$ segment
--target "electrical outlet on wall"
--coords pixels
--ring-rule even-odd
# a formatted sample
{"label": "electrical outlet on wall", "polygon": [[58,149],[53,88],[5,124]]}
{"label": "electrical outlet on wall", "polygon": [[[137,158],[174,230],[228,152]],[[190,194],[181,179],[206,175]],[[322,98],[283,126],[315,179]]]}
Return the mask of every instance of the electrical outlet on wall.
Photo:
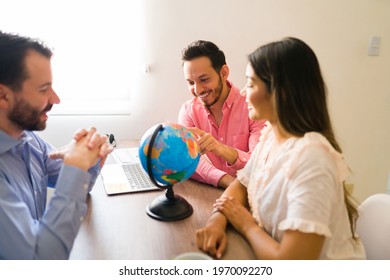
{"label": "electrical outlet on wall", "polygon": [[369,39],[368,55],[371,56],[379,56],[380,51],[381,37],[377,36],[371,36]]}

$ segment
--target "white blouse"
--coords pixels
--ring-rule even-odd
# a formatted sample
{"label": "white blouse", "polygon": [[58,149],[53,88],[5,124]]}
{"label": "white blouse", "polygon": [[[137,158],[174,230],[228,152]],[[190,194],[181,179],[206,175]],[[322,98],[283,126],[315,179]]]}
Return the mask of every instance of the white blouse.
{"label": "white blouse", "polygon": [[342,155],[335,150],[321,134],[314,132],[307,133],[302,137],[292,137],[285,141],[281,146],[278,152],[274,152],[271,157],[270,153],[276,140],[271,126],[268,122],[266,126],[262,131],[262,135],[246,166],[238,172],[237,176],[241,183],[247,187],[249,204],[254,217],[274,239],[280,242],[285,230],[296,230],[307,233],[315,233],[326,237],[324,245],[319,259],[366,259],[364,248],[360,240],[353,240],[346,207],[344,201],[344,192],[342,184],[349,174],[349,169]]}

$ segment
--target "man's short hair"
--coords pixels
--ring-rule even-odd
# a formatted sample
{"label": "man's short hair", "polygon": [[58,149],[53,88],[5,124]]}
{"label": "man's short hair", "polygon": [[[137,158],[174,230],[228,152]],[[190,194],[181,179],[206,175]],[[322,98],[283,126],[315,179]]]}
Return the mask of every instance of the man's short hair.
{"label": "man's short hair", "polygon": [[16,91],[20,90],[24,81],[29,77],[25,65],[25,58],[29,51],[35,51],[50,59],[53,52],[44,43],[38,40],[10,33],[7,33],[0,31],[0,83],[5,85]]}
{"label": "man's short hair", "polygon": [[210,60],[215,71],[219,73],[222,67],[222,66],[226,64],[226,59],[224,54],[222,50],[220,50],[218,46],[209,41],[199,40],[193,42],[186,47],[182,52],[182,59],[183,63],[186,61],[190,61],[197,58],[202,57],[208,57]]}

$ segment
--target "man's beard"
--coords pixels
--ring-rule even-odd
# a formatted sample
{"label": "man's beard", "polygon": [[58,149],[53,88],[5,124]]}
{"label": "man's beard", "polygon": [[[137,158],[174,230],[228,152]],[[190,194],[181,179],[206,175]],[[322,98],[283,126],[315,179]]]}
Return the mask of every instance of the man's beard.
{"label": "man's beard", "polygon": [[46,112],[50,111],[53,105],[51,104],[47,105],[44,110],[40,111],[32,107],[24,100],[21,99],[16,101],[16,106],[9,112],[8,116],[9,120],[20,128],[24,130],[33,131],[43,131],[46,127],[46,121],[40,121],[41,115]]}
{"label": "man's beard", "polygon": [[213,88],[214,97],[215,99],[210,103],[203,102],[201,99],[201,101],[204,106],[208,108],[212,106],[217,103],[220,97],[221,97],[223,86],[222,80],[223,79],[219,78],[218,87],[214,89]]}

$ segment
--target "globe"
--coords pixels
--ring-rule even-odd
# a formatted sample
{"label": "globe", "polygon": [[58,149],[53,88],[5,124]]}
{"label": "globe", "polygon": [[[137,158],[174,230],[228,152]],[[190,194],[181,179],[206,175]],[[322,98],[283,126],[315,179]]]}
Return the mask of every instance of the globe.
{"label": "globe", "polygon": [[[152,175],[157,182],[164,185],[173,185],[189,178],[194,172],[198,164],[200,157],[195,135],[192,131],[181,125],[174,123],[161,123],[163,124],[156,125],[147,130],[141,139],[139,149],[139,157],[143,168],[151,177],[151,175],[148,171],[147,160],[148,162],[148,151],[150,146],[151,140],[154,141],[151,148],[150,165]],[[152,139],[153,134],[155,134],[155,138]]]}

